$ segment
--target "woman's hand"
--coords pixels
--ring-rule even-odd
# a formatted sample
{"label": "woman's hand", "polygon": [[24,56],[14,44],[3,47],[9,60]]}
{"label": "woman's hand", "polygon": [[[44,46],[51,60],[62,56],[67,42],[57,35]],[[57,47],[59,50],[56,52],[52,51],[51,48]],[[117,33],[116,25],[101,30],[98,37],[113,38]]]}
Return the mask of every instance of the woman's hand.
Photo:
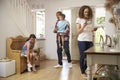
{"label": "woman's hand", "polygon": [[80,26],[82,25],[77,23],[77,31],[78,35],[83,32],[86,25],[85,23],[83,27]]}
{"label": "woman's hand", "polygon": [[83,23],[83,27],[84,29],[87,25],[87,21],[85,21],[84,25]]}

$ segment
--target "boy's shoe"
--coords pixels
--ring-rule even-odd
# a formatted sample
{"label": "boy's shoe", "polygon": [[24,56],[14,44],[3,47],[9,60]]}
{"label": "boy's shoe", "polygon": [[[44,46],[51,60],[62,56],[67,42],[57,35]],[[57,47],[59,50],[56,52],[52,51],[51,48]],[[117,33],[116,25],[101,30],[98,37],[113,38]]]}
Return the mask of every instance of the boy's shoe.
{"label": "boy's shoe", "polygon": [[54,66],[54,68],[61,68],[63,66],[61,65],[57,64],[59,65]]}
{"label": "boy's shoe", "polygon": [[72,63],[68,63],[68,67],[71,68],[72,68]]}

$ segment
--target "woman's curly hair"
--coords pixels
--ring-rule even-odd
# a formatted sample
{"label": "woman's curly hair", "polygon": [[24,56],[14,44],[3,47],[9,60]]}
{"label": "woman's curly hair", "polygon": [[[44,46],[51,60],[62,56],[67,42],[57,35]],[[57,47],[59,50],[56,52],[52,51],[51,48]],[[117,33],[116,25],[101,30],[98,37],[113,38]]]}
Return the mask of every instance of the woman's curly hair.
{"label": "woman's curly hair", "polygon": [[89,14],[88,15],[89,19],[93,18],[93,13],[91,7],[90,7],[86,5],[82,6],[79,10],[79,16],[80,18],[84,18],[84,10],[87,8],[89,10]]}

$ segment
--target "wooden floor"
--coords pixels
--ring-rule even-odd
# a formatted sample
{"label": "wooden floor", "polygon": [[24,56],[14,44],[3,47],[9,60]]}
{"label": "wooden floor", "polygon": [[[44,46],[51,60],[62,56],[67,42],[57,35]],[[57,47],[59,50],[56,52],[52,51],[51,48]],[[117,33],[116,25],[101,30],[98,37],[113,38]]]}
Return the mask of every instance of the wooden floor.
{"label": "wooden floor", "polygon": [[74,61],[72,62],[73,66],[70,70],[67,64],[67,61],[65,60],[63,60],[63,68],[57,68],[57,69],[53,67],[53,66],[57,64],[57,61],[55,60],[44,60],[46,61],[41,61],[40,63],[40,67],[37,67],[37,72],[27,72],[27,71],[21,74],[15,74],[6,78],[0,78],[0,80],[85,80],[87,79],[82,79],[81,77],[79,65],[78,61]]}

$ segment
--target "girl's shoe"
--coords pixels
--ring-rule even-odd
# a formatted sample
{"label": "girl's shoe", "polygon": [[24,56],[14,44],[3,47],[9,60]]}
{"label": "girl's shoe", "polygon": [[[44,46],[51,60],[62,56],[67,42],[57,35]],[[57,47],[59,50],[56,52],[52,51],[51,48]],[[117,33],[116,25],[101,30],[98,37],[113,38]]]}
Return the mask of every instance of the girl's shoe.
{"label": "girl's shoe", "polygon": [[27,68],[29,72],[31,72],[31,68],[29,67]]}
{"label": "girl's shoe", "polygon": [[33,65],[32,70],[35,71],[36,71],[35,65]]}
{"label": "girl's shoe", "polygon": [[33,66],[29,63],[26,65],[31,68]]}

